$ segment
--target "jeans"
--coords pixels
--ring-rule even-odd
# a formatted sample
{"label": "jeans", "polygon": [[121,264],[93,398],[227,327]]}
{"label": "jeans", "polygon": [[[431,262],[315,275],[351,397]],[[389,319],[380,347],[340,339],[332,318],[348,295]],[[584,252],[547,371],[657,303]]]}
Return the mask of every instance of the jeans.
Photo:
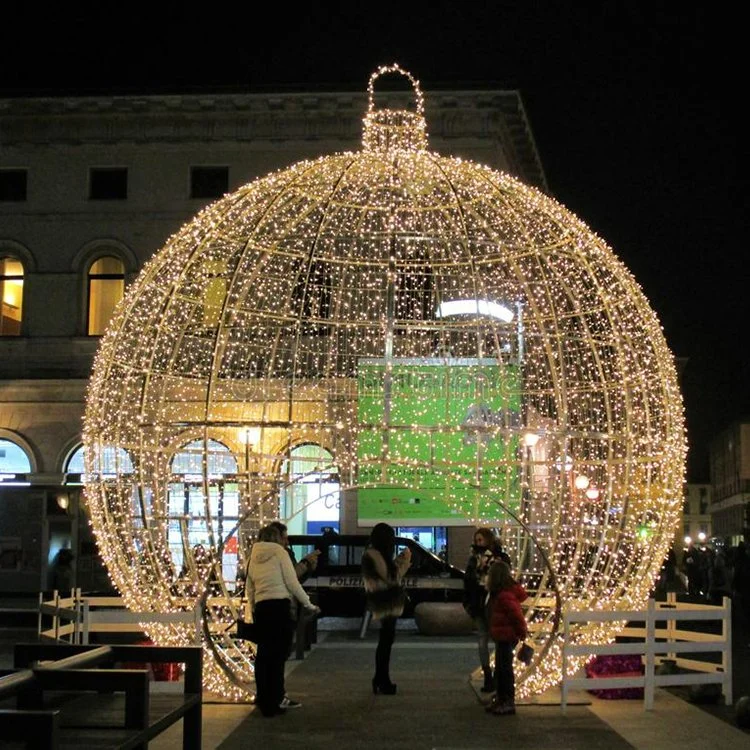
{"label": "jeans", "polygon": [[514,703],[515,691],[513,666],[514,650],[516,642],[500,641],[495,641],[495,678],[496,700],[501,703]]}
{"label": "jeans", "polygon": [[482,614],[474,617],[474,623],[478,632],[478,653],[479,661],[483,671],[488,671],[490,668],[489,645],[489,627],[486,615]]}
{"label": "jeans", "polygon": [[255,662],[256,703],[262,714],[273,714],[277,709],[285,694],[284,671],[292,640],[294,624],[291,618],[289,598],[258,601],[253,612],[258,634],[258,638]]}
{"label": "jeans", "polygon": [[376,668],[374,681],[380,684],[390,684],[389,666],[392,647],[395,637],[396,625],[397,617],[384,617],[381,621],[381,625],[376,653]]}

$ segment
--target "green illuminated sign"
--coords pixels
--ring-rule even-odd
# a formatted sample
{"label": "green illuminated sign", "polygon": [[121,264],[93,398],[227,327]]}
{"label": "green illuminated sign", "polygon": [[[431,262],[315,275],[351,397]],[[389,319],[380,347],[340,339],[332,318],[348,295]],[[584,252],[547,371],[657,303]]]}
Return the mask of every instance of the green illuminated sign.
{"label": "green illuminated sign", "polygon": [[358,494],[359,524],[368,526],[383,520],[395,525],[464,525],[469,518],[500,518],[502,514],[494,501],[498,497],[513,510],[520,501],[519,454],[519,429],[521,422],[520,380],[517,366],[502,364],[493,359],[435,359],[394,359],[389,370],[384,359],[364,359],[359,362],[358,389]]}

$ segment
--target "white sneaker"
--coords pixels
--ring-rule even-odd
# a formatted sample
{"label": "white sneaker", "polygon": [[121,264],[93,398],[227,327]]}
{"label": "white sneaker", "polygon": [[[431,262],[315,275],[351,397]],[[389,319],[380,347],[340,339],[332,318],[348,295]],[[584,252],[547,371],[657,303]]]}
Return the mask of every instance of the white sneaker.
{"label": "white sneaker", "polygon": [[298,708],[302,707],[302,703],[291,699],[286,695],[279,704],[279,708],[286,709],[291,709]]}

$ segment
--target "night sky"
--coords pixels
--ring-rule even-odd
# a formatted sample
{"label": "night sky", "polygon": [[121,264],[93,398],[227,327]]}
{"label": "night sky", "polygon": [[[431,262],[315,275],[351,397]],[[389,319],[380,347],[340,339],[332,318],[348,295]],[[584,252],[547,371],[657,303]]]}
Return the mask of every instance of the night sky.
{"label": "night sky", "polygon": [[205,18],[176,3],[125,4],[44,11],[4,11],[4,39],[0,49],[0,96],[63,94],[192,92],[210,89],[238,91],[364,89],[370,72],[380,64],[397,61],[420,78],[425,93],[443,88],[505,88],[520,89],[552,194],[603,236],[638,279],[662,322],[669,345],[677,356],[689,359],[683,377],[690,446],[689,479],[708,480],[708,439],[735,419],[750,416],[750,349],[745,328],[749,311],[745,238],[748,220],[744,141],[740,146],[739,122],[747,94],[744,25],[724,4],[681,4],[673,2],[412,2],[392,3],[319,2],[300,15],[281,2],[272,7],[249,2],[245,11],[226,3],[204,5]]}

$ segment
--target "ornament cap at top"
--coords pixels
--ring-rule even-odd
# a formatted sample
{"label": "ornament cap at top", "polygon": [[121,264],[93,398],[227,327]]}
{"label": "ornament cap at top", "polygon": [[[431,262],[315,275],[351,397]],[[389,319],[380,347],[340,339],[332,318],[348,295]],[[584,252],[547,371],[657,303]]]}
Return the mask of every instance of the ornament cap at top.
{"label": "ornament cap at top", "polygon": [[[424,114],[424,98],[418,80],[409,72],[400,67],[397,63],[379,67],[370,77],[368,85],[368,110],[364,119],[363,138],[363,148],[368,151],[384,152],[425,150],[427,146],[427,132]],[[374,101],[374,84],[379,77],[389,73],[398,73],[407,78],[413,87],[416,107],[415,113],[404,109],[376,109]]]}

